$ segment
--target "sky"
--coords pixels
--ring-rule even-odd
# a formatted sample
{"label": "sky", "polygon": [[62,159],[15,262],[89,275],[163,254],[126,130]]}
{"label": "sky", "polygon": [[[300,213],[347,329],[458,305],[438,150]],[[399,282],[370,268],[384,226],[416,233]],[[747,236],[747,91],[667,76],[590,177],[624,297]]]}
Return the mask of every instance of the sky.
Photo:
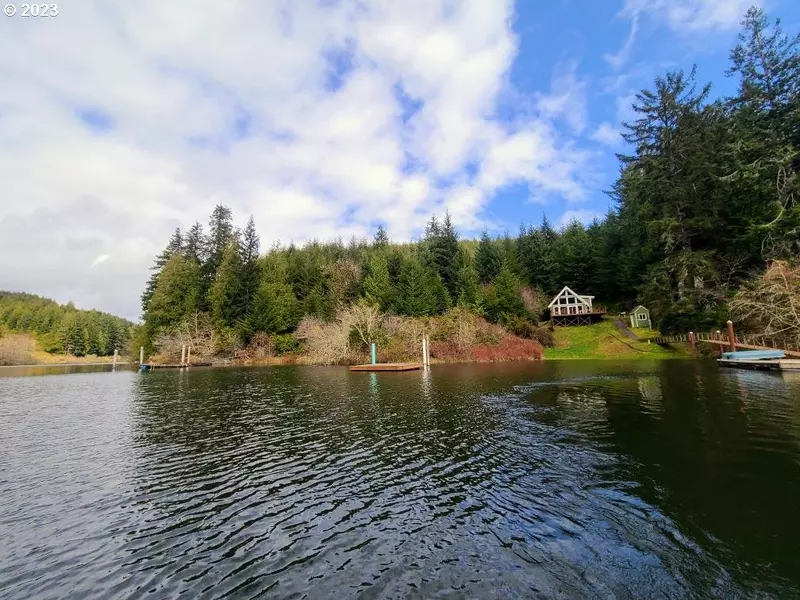
{"label": "sky", "polygon": [[587,223],[609,210],[608,190],[617,176],[621,123],[630,118],[632,95],[669,69],[698,67],[699,80],[713,82],[715,94],[732,93],[736,83],[723,75],[743,14],[753,2],[782,18],[789,33],[800,31],[800,3],[789,0],[433,0],[232,0],[227,2],[86,0],[58,5],[57,17],[0,17],[0,289],[29,292],[139,320],[139,298],[153,260],[175,228],[206,221],[216,203],[230,205],[239,227],[253,214],[264,248],[280,243],[370,236],[381,222],[394,240],[416,239],[429,216],[449,211],[463,236],[517,231],[521,222],[539,224],[544,213],[557,226],[575,218]]}

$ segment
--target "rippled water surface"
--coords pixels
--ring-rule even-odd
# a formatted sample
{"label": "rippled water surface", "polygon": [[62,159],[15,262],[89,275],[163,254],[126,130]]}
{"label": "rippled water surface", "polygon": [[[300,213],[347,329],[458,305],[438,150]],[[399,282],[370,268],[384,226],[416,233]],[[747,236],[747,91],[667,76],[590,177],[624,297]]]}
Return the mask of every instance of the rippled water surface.
{"label": "rippled water surface", "polygon": [[800,593],[800,376],[718,370],[717,365],[691,362],[640,363],[550,362],[539,364],[435,366],[430,373],[350,373],[344,368],[292,367],[139,374],[126,371],[0,377],[0,595],[4,598],[435,598],[709,598],[797,597]]}

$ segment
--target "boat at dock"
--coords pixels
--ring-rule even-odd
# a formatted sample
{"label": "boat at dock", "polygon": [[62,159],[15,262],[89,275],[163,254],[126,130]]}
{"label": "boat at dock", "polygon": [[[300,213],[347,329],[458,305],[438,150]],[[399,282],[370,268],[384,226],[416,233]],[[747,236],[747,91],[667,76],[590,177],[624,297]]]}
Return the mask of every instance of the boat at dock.
{"label": "boat at dock", "polygon": [[746,361],[759,360],[777,360],[785,358],[785,353],[781,350],[752,350],[742,351],[724,352],[721,357],[726,360],[742,360]]}
{"label": "boat at dock", "polygon": [[719,366],[724,367],[757,370],[800,371],[800,360],[794,359],[786,359],[784,351],[778,350],[751,350],[749,351],[741,351],[727,352],[723,353],[721,358],[717,360]]}

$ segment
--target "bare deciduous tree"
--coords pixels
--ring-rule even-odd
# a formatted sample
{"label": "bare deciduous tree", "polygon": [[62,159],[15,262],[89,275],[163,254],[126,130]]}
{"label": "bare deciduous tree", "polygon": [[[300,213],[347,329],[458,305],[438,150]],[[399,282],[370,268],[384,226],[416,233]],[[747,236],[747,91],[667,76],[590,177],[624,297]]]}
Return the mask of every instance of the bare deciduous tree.
{"label": "bare deciduous tree", "polygon": [[761,329],[763,333],[789,342],[795,345],[800,345],[800,267],[795,267],[784,261],[773,261],[762,276],[751,282],[737,293],[730,304],[732,312],[742,319]]}

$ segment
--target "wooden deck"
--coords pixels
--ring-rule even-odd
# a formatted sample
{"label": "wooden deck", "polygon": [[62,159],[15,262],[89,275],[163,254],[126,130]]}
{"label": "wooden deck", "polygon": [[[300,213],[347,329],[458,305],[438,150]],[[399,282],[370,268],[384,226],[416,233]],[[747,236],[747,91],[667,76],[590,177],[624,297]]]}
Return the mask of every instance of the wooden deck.
{"label": "wooden deck", "polygon": [[551,321],[554,327],[559,326],[573,326],[590,325],[601,321],[606,312],[603,311],[599,312],[593,312],[580,314],[564,315],[551,315]]}
{"label": "wooden deck", "polygon": [[392,372],[418,370],[423,368],[422,363],[380,363],[376,364],[351,365],[348,370],[355,371],[361,372],[366,371],[390,371]]}
{"label": "wooden deck", "polygon": [[717,361],[720,367],[736,368],[754,370],[800,371],[800,360],[794,359],[758,360],[741,360],[719,359]]}

